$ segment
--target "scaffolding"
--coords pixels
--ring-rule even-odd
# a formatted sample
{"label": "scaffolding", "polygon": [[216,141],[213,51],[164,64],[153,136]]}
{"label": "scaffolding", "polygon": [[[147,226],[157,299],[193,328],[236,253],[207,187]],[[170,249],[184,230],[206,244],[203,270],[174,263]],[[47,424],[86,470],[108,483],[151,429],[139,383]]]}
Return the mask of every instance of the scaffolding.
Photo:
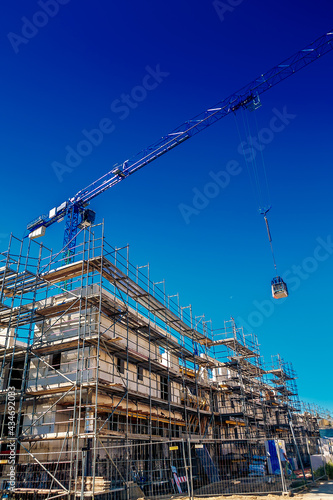
{"label": "scaffolding", "polygon": [[[1,443],[0,456],[1,490],[6,489],[10,451],[15,443],[17,469],[15,493],[74,498],[83,495],[114,494],[130,483],[142,481],[133,469],[133,460],[126,459],[129,449],[145,462],[144,475],[150,478],[149,484],[163,482],[156,459],[163,461],[174,447],[181,453],[184,441],[190,443],[185,453],[188,460],[196,452],[197,467],[208,482],[219,476],[205,471],[213,456],[219,456],[222,439],[227,445],[230,460],[243,462],[263,454],[265,439],[284,436],[291,442],[289,415],[293,418],[300,411],[294,371],[277,355],[270,368],[264,366],[256,336],[244,334],[232,318],[218,331],[202,316],[193,316],[191,306],[180,306],[178,295],[166,295],[164,281],[151,281],[149,266],[135,266],[129,262],[129,247],[114,248],[105,241],[103,223],[81,229],[74,257],[68,262],[61,252],[55,253],[43,245],[11,236],[7,251],[0,254],[0,373]],[[15,434],[8,434],[10,417],[15,424]],[[15,412],[9,410],[11,398],[15,400]],[[206,443],[201,458],[198,451]],[[179,445],[166,446],[173,441]]]}

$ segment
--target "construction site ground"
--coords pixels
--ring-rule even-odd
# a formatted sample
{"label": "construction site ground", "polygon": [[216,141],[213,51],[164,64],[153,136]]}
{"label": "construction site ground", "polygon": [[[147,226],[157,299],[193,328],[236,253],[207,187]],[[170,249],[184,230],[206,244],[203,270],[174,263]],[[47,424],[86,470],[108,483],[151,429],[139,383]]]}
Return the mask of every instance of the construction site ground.
{"label": "construction site ground", "polygon": [[[295,500],[333,500],[333,481],[324,481],[316,484],[309,489],[305,491],[293,494]],[[283,498],[289,498],[289,494],[287,495],[281,495],[270,494],[266,495],[234,495],[210,497],[202,498],[204,497],[194,497],[194,500],[262,500],[280,500]],[[184,498],[183,500],[188,500]]]}

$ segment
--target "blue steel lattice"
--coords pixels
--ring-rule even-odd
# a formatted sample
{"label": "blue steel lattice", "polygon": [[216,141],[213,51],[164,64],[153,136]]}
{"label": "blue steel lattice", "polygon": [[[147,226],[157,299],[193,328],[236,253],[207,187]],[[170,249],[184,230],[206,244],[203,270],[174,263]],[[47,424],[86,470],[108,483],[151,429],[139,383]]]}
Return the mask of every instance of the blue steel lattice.
{"label": "blue steel lattice", "polygon": [[333,32],[329,32],[309,45],[231,95],[192,119],[185,122],[173,131],[160,139],[156,142],[121,164],[117,164],[106,174],[85,188],[81,190],[72,198],[60,206],[56,214],[51,217],[45,216],[37,219],[28,225],[29,233],[43,226],[48,227],[66,216],[66,223],[64,243],[70,255],[74,254],[75,238],[83,205],[87,206],[92,199],[125,179],[129,176],[203,130],[212,125],[227,115],[250,103],[255,98],[333,49]]}

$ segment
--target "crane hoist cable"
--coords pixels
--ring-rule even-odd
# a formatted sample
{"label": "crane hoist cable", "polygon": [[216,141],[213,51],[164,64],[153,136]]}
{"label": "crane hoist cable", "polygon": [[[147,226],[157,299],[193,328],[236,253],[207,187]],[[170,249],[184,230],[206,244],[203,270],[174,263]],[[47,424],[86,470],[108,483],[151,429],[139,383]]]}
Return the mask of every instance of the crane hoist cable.
{"label": "crane hoist cable", "polygon": [[255,197],[259,206],[260,202],[256,188],[254,179],[253,179],[250,171],[250,167],[248,162],[246,159],[246,157],[243,144],[244,144],[239,127],[239,125],[236,117],[236,113],[234,113],[234,118],[237,131],[239,137],[240,145],[242,152],[242,156],[244,157],[246,166],[247,168],[248,174],[250,181],[251,187],[253,191],[254,199]]}
{"label": "crane hoist cable", "polygon": [[[266,228],[271,250],[275,272],[275,276],[271,281],[272,296],[277,299],[289,296],[286,283],[283,280],[278,274],[272,239],[267,215],[271,208],[270,199],[270,192],[265,162],[263,152],[263,148],[258,148],[261,154],[259,161],[255,160],[257,155],[254,151],[249,159],[244,151],[244,142],[242,140],[236,116],[235,118],[236,126],[241,143],[242,151],[247,167],[253,189],[260,208],[259,209],[260,214],[264,216]],[[249,118],[247,113],[243,110],[243,126],[248,138],[251,138],[251,131]],[[259,129],[256,115],[254,119],[257,135],[259,138]],[[250,111],[254,111],[260,106],[260,102],[258,98],[255,107],[250,108]],[[265,204],[266,200],[269,204]]]}
{"label": "crane hoist cable", "polygon": [[[263,155],[261,150],[261,159],[257,160],[257,149],[253,144],[253,140],[251,132],[252,125],[249,120],[248,114],[246,110],[250,106],[246,106],[244,110],[239,110],[242,116],[238,118],[234,112],[234,119],[240,143],[238,149],[244,159],[247,168],[248,174],[256,203],[260,212],[266,206],[270,206],[270,195],[268,185],[267,173],[264,164]],[[259,107],[260,103],[259,98],[256,99],[256,108],[249,108],[253,111]],[[254,123],[253,127],[258,124]]]}
{"label": "crane hoist cable", "polygon": [[274,252],[271,234],[267,216],[267,213],[270,211],[271,207],[261,212],[264,217],[264,219],[267,231],[269,241],[272,254],[274,267],[275,269],[276,275],[271,281],[271,289],[273,298],[278,299],[288,297],[288,289],[286,284],[280,276],[278,275],[276,262]]}
{"label": "crane hoist cable", "polygon": [[[271,199],[270,190],[269,186],[268,179],[265,162],[263,153],[263,149],[261,148],[260,150],[264,176],[265,180],[266,187],[268,200],[268,204],[270,207],[271,203]],[[257,117],[255,112],[254,114],[254,118],[256,126],[257,136],[258,138],[259,136],[259,130]]]}
{"label": "crane hoist cable", "polygon": [[[254,177],[257,191],[257,195],[259,202],[260,207],[264,206],[264,202],[265,198],[264,191],[261,185],[261,181],[260,168],[259,162],[257,162],[257,154],[255,149],[253,145],[251,145],[252,149],[252,155],[251,159],[247,160]],[[247,138],[252,142],[251,125],[250,127],[249,114],[243,109],[242,115],[245,133]]]}
{"label": "crane hoist cable", "polygon": [[268,208],[268,209],[260,213],[264,216],[264,219],[266,226],[268,237],[272,254],[274,267],[277,274],[277,269],[276,262],[275,258],[274,251],[273,247],[271,234],[267,217],[267,213],[268,213],[271,207]]}

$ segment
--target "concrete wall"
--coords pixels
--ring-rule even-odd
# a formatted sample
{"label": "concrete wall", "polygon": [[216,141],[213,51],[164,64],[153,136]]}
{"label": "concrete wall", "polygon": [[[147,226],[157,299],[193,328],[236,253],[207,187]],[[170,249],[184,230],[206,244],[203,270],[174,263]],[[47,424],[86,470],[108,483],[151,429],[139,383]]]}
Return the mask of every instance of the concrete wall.
{"label": "concrete wall", "polygon": [[[94,372],[91,367],[89,358],[90,348],[86,347],[84,351],[80,350],[79,365],[77,359],[78,355],[77,350],[65,351],[60,354],[60,368],[54,368],[51,366],[54,361],[54,354],[52,354],[45,356],[40,360],[33,357],[30,362],[29,378],[27,386],[30,388],[46,387],[64,385],[69,383],[68,379],[74,382],[77,380],[81,380],[84,382],[94,379]],[[61,377],[62,372],[66,377]]]}

